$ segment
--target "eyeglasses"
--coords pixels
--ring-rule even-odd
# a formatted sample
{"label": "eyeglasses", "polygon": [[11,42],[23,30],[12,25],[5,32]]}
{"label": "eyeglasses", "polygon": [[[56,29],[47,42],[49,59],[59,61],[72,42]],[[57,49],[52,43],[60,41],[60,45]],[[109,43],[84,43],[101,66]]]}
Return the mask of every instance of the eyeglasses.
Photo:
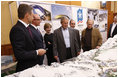
{"label": "eyeglasses", "polygon": [[33,20],[41,21],[41,19],[35,19]]}
{"label": "eyeglasses", "polygon": [[75,23],[70,23],[73,25],[75,25]]}

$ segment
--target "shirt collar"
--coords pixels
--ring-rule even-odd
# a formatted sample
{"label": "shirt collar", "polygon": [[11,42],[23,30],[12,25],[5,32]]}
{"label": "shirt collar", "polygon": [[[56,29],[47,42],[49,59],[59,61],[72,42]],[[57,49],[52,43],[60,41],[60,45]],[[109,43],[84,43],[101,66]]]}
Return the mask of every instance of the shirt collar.
{"label": "shirt collar", "polygon": [[92,30],[93,28],[93,27],[90,29],[86,28],[86,30]]}
{"label": "shirt collar", "polygon": [[65,29],[62,27],[61,28],[62,30],[68,30],[68,27]]}
{"label": "shirt collar", "polygon": [[115,25],[118,24],[113,22],[114,26]]}
{"label": "shirt collar", "polygon": [[39,28],[34,25],[35,24],[30,24],[36,29],[37,29]]}
{"label": "shirt collar", "polygon": [[73,29],[75,29],[71,27],[71,26],[69,27]]}
{"label": "shirt collar", "polygon": [[19,20],[26,28],[30,25],[28,24],[27,24],[21,20],[19,18]]}

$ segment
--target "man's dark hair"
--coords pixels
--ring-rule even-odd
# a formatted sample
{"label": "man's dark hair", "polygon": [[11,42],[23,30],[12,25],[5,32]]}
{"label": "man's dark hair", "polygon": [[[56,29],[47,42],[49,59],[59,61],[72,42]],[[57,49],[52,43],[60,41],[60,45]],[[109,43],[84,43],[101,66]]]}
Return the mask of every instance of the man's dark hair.
{"label": "man's dark hair", "polygon": [[45,31],[47,27],[48,29],[50,27],[51,28],[52,27],[50,23],[45,23],[44,28]]}
{"label": "man's dark hair", "polygon": [[72,18],[69,23],[70,25],[72,21],[74,21]]}
{"label": "man's dark hair", "polygon": [[18,10],[18,17],[19,19],[23,19],[26,13],[32,14],[31,13],[31,11],[34,9],[32,7],[26,4],[20,4]]}

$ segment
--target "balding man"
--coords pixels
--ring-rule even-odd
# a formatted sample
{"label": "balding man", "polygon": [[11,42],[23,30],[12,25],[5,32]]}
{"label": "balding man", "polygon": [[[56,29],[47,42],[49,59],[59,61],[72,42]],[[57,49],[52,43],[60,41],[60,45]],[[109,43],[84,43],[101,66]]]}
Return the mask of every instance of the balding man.
{"label": "balding man", "polygon": [[110,28],[108,34],[108,38],[113,37],[115,37],[113,36],[117,34],[117,15],[116,17],[115,15],[113,24],[110,25]]}
{"label": "balding man", "polygon": [[82,37],[81,42],[83,51],[89,51],[89,50],[97,48],[98,49],[102,44],[102,39],[99,29],[95,28],[93,28],[94,21],[89,19],[87,21],[87,28],[82,31],[82,35],[81,39]]}
{"label": "balding man", "polygon": [[[45,52],[44,48],[43,39],[41,32],[38,30],[37,26],[40,26],[41,20],[39,15],[38,14],[34,14],[33,16],[34,18],[31,25],[29,25],[29,27],[31,31],[32,35],[32,39],[36,49],[43,49]],[[44,55],[44,54],[37,57],[39,60],[37,60],[37,63],[40,65],[44,64],[43,63]]]}
{"label": "balding man", "polygon": [[80,51],[78,45],[77,46],[77,41],[76,37],[74,33],[74,30],[73,29],[68,27],[68,23],[69,19],[66,17],[62,17],[61,20],[61,24],[62,26],[54,31],[53,42],[54,42],[53,45],[54,58],[58,61],[57,59],[59,58],[60,62],[63,62],[67,59],[69,59],[73,57],[77,56],[78,52]]}
{"label": "balding man", "polygon": [[[70,27],[74,29],[77,39],[77,42],[79,46],[79,48],[81,51],[81,47],[80,36],[79,30],[75,29],[75,22],[72,18],[70,21]],[[79,56],[80,52],[79,50],[79,54],[78,54]]]}

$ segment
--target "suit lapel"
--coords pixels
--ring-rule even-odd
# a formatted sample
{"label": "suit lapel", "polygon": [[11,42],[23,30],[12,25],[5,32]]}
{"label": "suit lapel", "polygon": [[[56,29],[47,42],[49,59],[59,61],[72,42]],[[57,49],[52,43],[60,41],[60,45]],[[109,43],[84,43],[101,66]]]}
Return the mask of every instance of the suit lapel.
{"label": "suit lapel", "polygon": [[26,32],[29,38],[31,38],[32,41],[32,38],[27,28],[25,27],[24,29]]}
{"label": "suit lapel", "polygon": [[68,28],[70,40],[70,47],[72,43],[72,35],[73,35],[71,30],[72,29]]}
{"label": "suit lapel", "polygon": [[[35,33],[36,34],[38,34],[35,36],[40,37],[41,40],[43,40],[43,38],[41,32],[33,27],[34,26],[30,25],[31,31]],[[32,32],[32,34],[33,34],[33,33]]]}
{"label": "suit lapel", "polygon": [[61,27],[60,26],[59,31],[60,39],[64,44],[65,45],[64,37],[63,36]]}
{"label": "suit lapel", "polygon": [[112,37],[114,34],[117,30],[117,24],[112,33]]}
{"label": "suit lapel", "polygon": [[[18,21],[18,22],[22,28],[23,30],[26,34],[26,35],[30,41],[31,43],[32,41],[32,39],[30,35],[28,30],[27,29],[22,23]],[[32,44],[33,44],[33,43],[32,42]]]}
{"label": "suit lapel", "polygon": [[18,22],[24,31],[25,33],[26,31],[27,36],[31,37],[30,36],[29,31],[27,29],[22,23],[18,21]]}
{"label": "suit lapel", "polygon": [[110,27],[109,34],[111,34],[111,29],[113,24],[111,24]]}

